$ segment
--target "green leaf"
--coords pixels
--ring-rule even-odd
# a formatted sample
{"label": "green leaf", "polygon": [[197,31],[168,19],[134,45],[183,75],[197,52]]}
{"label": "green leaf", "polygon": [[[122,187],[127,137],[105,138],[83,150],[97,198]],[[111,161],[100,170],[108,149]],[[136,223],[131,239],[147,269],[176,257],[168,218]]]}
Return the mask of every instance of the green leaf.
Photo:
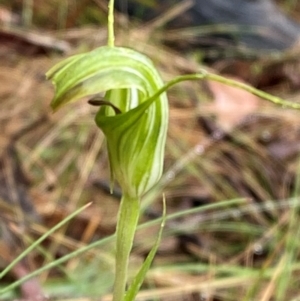
{"label": "green leaf", "polygon": [[132,282],[124,298],[124,301],[131,301],[135,300],[135,298],[140,289],[141,286],[152,263],[161,241],[163,229],[165,224],[166,216],[166,207],[165,198],[163,198],[163,215],[160,229],[155,243],[148,255],[142,266]]}

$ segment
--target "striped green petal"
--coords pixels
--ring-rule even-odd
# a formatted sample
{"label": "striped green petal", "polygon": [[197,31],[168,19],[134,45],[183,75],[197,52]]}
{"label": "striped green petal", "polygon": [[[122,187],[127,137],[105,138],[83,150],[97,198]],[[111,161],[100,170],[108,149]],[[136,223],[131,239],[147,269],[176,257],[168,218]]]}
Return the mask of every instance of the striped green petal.
{"label": "striped green petal", "polygon": [[47,77],[52,80],[56,88],[56,94],[51,104],[52,108],[55,110],[65,104],[89,95],[105,92],[105,100],[120,110],[122,114],[117,114],[111,106],[104,106],[100,108],[96,116],[96,123],[103,131],[106,137],[110,162],[112,180],[116,179],[119,183],[125,194],[131,197],[140,197],[152,187],[159,179],[162,173],[165,143],[168,121],[168,101],[165,93],[160,94],[157,98],[151,98],[159,89],[163,87],[163,83],[153,64],[146,56],[127,48],[105,46],[85,54],[76,55],[55,66],[47,73]]}

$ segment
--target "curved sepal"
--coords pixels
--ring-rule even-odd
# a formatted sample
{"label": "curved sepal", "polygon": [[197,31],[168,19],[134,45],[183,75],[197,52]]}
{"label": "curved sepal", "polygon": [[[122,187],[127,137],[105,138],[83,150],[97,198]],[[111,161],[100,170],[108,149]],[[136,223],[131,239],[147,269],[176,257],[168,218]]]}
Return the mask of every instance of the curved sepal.
{"label": "curved sepal", "polygon": [[[105,101],[109,102],[112,106],[102,106],[96,116],[96,122],[106,135],[109,155],[112,179],[116,179],[125,193],[132,197],[140,197],[158,181],[162,173],[165,143],[168,121],[168,101],[165,93],[160,94],[157,98],[150,97],[163,87],[163,83],[153,64],[146,56],[127,48],[105,46],[85,54],[76,55],[57,65],[47,73],[47,77],[53,81],[56,89],[56,94],[51,104],[52,108],[56,110],[65,104],[87,96],[105,92]],[[121,114],[116,114],[114,107],[120,110]]]}

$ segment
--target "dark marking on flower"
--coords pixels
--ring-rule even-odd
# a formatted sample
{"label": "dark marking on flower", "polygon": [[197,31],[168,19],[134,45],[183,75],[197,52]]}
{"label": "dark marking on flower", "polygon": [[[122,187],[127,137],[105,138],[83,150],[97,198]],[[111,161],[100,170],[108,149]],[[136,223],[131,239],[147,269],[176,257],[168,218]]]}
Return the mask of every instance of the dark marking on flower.
{"label": "dark marking on flower", "polygon": [[121,114],[122,112],[121,110],[110,102],[105,100],[105,99],[100,97],[97,97],[93,98],[89,100],[88,101],[89,104],[93,106],[100,106],[105,105],[109,106],[114,110],[116,114]]}

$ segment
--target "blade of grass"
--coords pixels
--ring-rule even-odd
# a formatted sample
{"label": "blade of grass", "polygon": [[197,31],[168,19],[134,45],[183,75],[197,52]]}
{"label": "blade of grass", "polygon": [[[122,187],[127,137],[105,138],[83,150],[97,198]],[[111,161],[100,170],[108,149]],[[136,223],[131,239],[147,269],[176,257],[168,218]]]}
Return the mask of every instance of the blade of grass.
{"label": "blade of grass", "polygon": [[[224,208],[245,203],[246,199],[242,199],[226,200],[219,203],[216,203],[190,209],[179,212],[166,216],[166,221],[182,217],[188,215],[215,209],[221,209],[220,212],[216,212],[209,214],[209,216],[204,215],[206,221],[213,218],[222,219],[235,215],[237,211],[241,216],[252,210],[268,210],[269,207],[274,208],[274,206],[278,206],[280,208],[285,208],[293,206],[299,207],[299,203],[295,204],[295,200],[293,199],[280,202],[274,205],[274,202],[270,201],[263,204],[259,204],[259,206],[255,206],[252,204],[248,204],[243,207],[245,208],[234,209],[228,210],[224,212]],[[114,240],[116,236],[115,234],[103,239],[92,243],[86,246],[82,247],[77,250],[58,259],[36,270],[30,274],[9,285],[0,291],[0,295],[7,292],[12,289],[17,287],[24,282],[38,275],[43,272],[55,267],[89,250],[103,245]],[[138,230],[143,229],[161,223],[161,217],[156,219],[148,222],[138,226]]]}
{"label": "blade of grass", "polygon": [[[286,292],[289,286],[291,280],[292,268],[296,258],[298,249],[298,241],[294,238],[298,238],[300,234],[299,220],[299,216],[297,207],[291,207],[290,216],[286,237],[285,248],[282,258],[284,260],[284,264],[281,265],[282,269],[278,275],[278,279],[276,289],[276,300],[281,301],[286,298]],[[298,200],[300,192],[300,161],[298,161],[297,175],[296,175],[294,195],[294,199],[295,203]]]}
{"label": "blade of grass", "polygon": [[13,267],[28,254],[50,235],[62,226],[81,212],[91,205],[91,203],[88,203],[75,211],[68,216],[48,231],[38,239],[10,263],[0,274],[0,279],[4,277],[11,269]]}
{"label": "blade of grass", "polygon": [[[80,248],[71,253],[68,254],[40,268],[20,279],[12,283],[0,291],[0,295],[1,295],[17,287],[24,282],[38,275],[43,272],[55,267],[79,255],[84,253],[89,250],[103,245],[114,240],[116,236],[115,234],[112,235],[98,241],[96,241],[86,246]],[[223,208],[227,206],[231,206],[243,203],[246,199],[236,199],[234,200],[227,200],[219,203],[211,204],[201,207],[190,209],[173,214],[166,217],[166,220],[170,220],[173,219],[178,218],[185,215],[200,212],[204,212],[207,210],[215,209],[219,208]],[[161,223],[161,217],[156,219],[138,226],[138,230],[160,223]]]}

